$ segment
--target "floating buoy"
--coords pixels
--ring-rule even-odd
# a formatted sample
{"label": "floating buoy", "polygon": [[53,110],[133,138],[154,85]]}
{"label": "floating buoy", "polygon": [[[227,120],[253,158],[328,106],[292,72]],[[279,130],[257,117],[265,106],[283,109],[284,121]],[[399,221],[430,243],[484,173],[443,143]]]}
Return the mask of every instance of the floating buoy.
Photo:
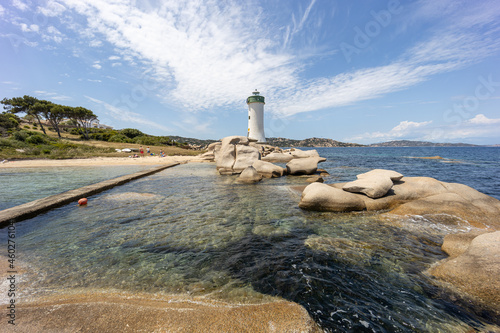
{"label": "floating buoy", "polygon": [[87,200],[86,198],[82,198],[78,200],[78,205],[85,205],[87,204]]}

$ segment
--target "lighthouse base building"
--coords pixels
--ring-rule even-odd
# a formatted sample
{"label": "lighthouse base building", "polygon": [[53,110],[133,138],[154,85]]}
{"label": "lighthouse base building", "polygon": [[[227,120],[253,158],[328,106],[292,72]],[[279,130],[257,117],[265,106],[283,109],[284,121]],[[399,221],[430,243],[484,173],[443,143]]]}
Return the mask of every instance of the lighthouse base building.
{"label": "lighthouse base building", "polygon": [[247,136],[251,139],[257,140],[258,143],[265,143],[266,141],[264,131],[264,110],[265,100],[264,96],[260,96],[260,94],[256,89],[253,93],[253,95],[247,98],[248,112],[248,132]]}

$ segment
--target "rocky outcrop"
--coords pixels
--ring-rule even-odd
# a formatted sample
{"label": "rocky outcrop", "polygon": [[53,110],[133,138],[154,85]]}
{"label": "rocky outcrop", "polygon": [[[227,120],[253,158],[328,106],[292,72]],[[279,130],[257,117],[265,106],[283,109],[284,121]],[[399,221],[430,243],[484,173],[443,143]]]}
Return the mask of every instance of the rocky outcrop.
{"label": "rocky outcrop", "polygon": [[222,143],[220,142],[215,142],[210,144],[209,144],[207,148],[207,152],[204,153],[200,155],[200,158],[209,161],[215,161],[216,155],[217,153],[220,149],[222,145]]}
{"label": "rocky outcrop", "polygon": [[253,166],[249,166],[243,170],[237,179],[237,182],[241,183],[250,184],[258,182],[262,179],[262,177]]}
{"label": "rocky outcrop", "polygon": [[306,210],[325,211],[341,212],[352,211],[357,211],[366,209],[366,205],[359,195],[358,195],[341,190],[319,182],[314,182],[306,187],[303,191],[301,199],[299,203],[299,207]]}
{"label": "rocky outcrop", "polygon": [[318,163],[326,160],[325,158],[317,157],[308,157],[306,158],[298,158],[292,160],[286,164],[287,173],[291,175],[310,175],[314,174],[317,170]]}
{"label": "rocky outcrop", "polygon": [[429,273],[438,280],[446,283],[446,287],[450,287],[455,290],[464,293],[486,309],[496,312],[497,317],[500,313],[500,231],[490,233],[476,234],[449,235],[445,237],[443,245],[443,250],[448,253],[450,257],[440,262],[429,270]]}
{"label": "rocky outcrop", "polygon": [[319,157],[319,156],[318,152],[315,149],[311,150],[307,150],[305,151],[295,148],[291,149],[290,148],[290,152],[294,159],[295,158],[304,158],[315,157]]}
{"label": "rocky outcrop", "polygon": [[260,175],[266,178],[280,177],[284,175],[286,171],[286,169],[268,162],[260,160],[256,160],[252,165]]}
{"label": "rocky outcrop", "polygon": [[350,182],[346,184],[342,187],[345,191],[356,193],[363,193],[369,197],[374,199],[382,197],[392,188],[394,181],[399,181],[403,176],[403,175],[392,170],[376,169],[369,172],[363,174],[357,175],[357,180]]}
{"label": "rocky outcrop", "polygon": [[262,160],[267,162],[274,163],[286,163],[292,160],[294,157],[289,153],[288,153],[273,152],[269,154],[263,157],[262,156]]}
{"label": "rocky outcrop", "polygon": [[215,154],[216,167],[220,174],[239,174],[247,167],[252,165],[255,161],[260,159],[259,149],[249,145],[251,141],[247,137],[241,136],[232,136],[222,139],[220,150],[216,151]]}
{"label": "rocky outcrop", "polygon": [[[352,193],[342,190],[347,183],[325,184],[319,188],[316,183],[307,186],[303,191],[299,207],[310,210],[327,211],[347,211],[366,210],[370,211],[389,210],[381,216],[398,215],[402,216],[411,215],[420,215],[430,219],[437,218],[440,222],[445,221],[449,223],[467,223],[474,227],[483,228],[500,228],[500,201],[477,191],[465,185],[442,182],[432,178],[424,177],[404,177],[394,183],[389,191],[381,198],[372,198],[360,193]],[[344,204],[352,201],[354,197],[361,201],[364,205],[356,204]],[[339,191],[332,192],[328,187],[334,188]]]}

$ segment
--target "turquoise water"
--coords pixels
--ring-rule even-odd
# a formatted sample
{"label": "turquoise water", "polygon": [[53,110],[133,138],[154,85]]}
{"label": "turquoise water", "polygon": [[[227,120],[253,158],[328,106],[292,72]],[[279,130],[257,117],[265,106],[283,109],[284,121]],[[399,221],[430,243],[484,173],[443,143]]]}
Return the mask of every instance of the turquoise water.
{"label": "turquoise water", "polygon": [[[472,310],[463,308],[447,299],[423,272],[434,263],[446,257],[439,249],[445,234],[472,229],[467,223],[456,225],[433,223],[422,218],[402,219],[387,222],[368,212],[346,214],[309,212],[298,209],[299,194],[290,189],[290,185],[306,184],[304,177],[284,177],[277,179],[267,179],[256,185],[234,185],[235,176],[217,176],[214,164],[187,164],[178,166],[90,197],[88,207],[69,205],[16,224],[18,259],[27,262],[30,268],[23,276],[23,297],[86,289],[173,294],[204,295],[208,297],[236,302],[259,302],[267,296],[278,296],[302,304],[326,332],[466,332],[480,329],[494,319],[478,316]],[[381,166],[399,171],[408,176],[431,176],[441,180],[473,183],[483,186],[483,191],[496,190],[480,180],[490,174],[489,183],[498,184],[498,149],[473,158],[469,154],[448,153],[445,149],[425,155],[423,151],[413,151],[413,157],[438,155],[454,161],[412,159],[411,150],[364,149],[317,149],[330,160],[320,165],[331,174],[327,182],[352,180],[357,173]],[[0,242],[5,243],[5,233],[0,231]],[[451,176],[466,171],[456,179]]]}
{"label": "turquoise water", "polygon": [[0,168],[0,203],[0,210],[6,209],[11,207],[56,194],[120,176],[144,170],[152,167],[150,166],[105,166],[59,167],[13,168]]}

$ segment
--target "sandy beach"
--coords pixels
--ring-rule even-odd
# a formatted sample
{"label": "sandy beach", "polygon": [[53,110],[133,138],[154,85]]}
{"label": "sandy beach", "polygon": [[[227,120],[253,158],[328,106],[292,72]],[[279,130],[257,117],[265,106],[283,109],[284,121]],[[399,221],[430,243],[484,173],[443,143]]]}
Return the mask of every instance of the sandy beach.
{"label": "sandy beach", "polygon": [[43,159],[21,160],[5,161],[0,164],[0,168],[17,168],[40,167],[87,166],[104,166],[111,165],[109,166],[128,165],[149,165],[153,166],[157,165],[168,164],[174,162],[184,163],[193,162],[203,162],[204,160],[196,156],[168,156],[164,157],[152,156],[147,156],[145,157],[134,158],[126,157],[99,157],[83,159],[63,159],[59,160],[55,159]]}

